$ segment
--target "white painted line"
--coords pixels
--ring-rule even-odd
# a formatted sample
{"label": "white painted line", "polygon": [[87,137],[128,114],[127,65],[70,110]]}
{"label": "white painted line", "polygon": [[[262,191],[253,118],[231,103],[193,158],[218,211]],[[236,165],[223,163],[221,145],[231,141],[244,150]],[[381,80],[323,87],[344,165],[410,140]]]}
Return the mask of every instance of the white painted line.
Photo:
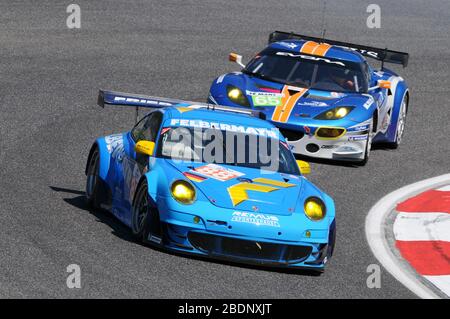
{"label": "white painted line", "polygon": [[397,215],[393,228],[394,234],[396,240],[407,241],[450,241],[450,214],[444,213],[406,213],[402,212]]}
{"label": "white painted line", "polygon": [[450,296],[450,275],[443,275],[439,276],[423,276],[432,283],[442,291],[448,296]]}
{"label": "white painted line", "polygon": [[437,190],[442,191],[450,191],[450,185],[449,185],[442,187],[437,189]]}
{"label": "white painted line", "polygon": [[390,249],[388,245],[384,228],[386,218],[395,208],[398,203],[406,199],[426,190],[450,184],[450,173],[432,178],[409,185],[395,191],[385,196],[372,207],[366,218],[365,228],[367,241],[374,255],[384,267],[388,271],[399,281],[419,297],[428,299],[433,298],[439,298],[439,296],[421,282],[412,271],[410,272],[402,268],[397,258]]}

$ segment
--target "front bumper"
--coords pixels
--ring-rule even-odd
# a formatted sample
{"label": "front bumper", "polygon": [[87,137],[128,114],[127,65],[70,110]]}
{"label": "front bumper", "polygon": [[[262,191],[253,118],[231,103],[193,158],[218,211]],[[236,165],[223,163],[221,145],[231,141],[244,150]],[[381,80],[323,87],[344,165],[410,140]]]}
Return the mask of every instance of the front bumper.
{"label": "front bumper", "polygon": [[[163,237],[159,245],[169,250],[180,253],[247,264],[286,268],[296,268],[313,269],[322,272],[327,261],[328,251],[328,243],[324,243],[322,238],[318,243],[302,241],[284,241],[258,237],[237,235],[230,231],[226,232],[214,231],[209,230],[201,224],[188,224],[186,214],[173,211],[169,211],[170,218],[163,222]],[[148,242],[156,242],[151,238],[147,238]]]}
{"label": "front bumper", "polygon": [[331,139],[327,139],[321,138],[313,134],[308,134],[299,129],[293,130],[289,129],[280,129],[281,133],[285,136],[294,153],[317,158],[335,160],[360,161],[364,159],[368,135],[368,132],[347,132],[339,138]]}

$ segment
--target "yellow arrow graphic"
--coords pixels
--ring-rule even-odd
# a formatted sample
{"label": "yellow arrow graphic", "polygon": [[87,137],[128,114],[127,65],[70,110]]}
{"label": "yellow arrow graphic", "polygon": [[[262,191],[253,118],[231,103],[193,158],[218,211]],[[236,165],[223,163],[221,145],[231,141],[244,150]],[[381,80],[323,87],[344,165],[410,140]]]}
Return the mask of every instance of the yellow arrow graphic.
{"label": "yellow arrow graphic", "polygon": [[274,180],[263,178],[257,178],[252,181],[260,184],[257,184],[248,182],[244,182],[231,186],[227,189],[234,207],[235,206],[246,200],[250,199],[249,198],[247,191],[254,191],[266,193],[281,189],[279,187],[285,188],[295,186],[295,184],[292,184]]}

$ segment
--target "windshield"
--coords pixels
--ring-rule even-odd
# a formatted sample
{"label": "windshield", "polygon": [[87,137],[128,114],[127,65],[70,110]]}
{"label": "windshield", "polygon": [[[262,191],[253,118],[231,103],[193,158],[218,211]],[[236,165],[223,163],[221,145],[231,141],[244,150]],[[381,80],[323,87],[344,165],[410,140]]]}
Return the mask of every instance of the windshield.
{"label": "windshield", "polygon": [[363,74],[360,64],[358,63],[308,55],[271,49],[266,49],[254,57],[243,70],[244,73],[264,79],[290,85],[305,87],[313,89],[337,92],[355,92],[362,93],[367,92],[367,81]]}
{"label": "windshield", "polygon": [[288,144],[277,139],[259,135],[228,131],[208,128],[209,129],[186,127],[168,127],[162,129],[157,156],[174,160],[232,165],[266,170],[276,172],[297,175],[301,175],[294,157],[289,148]]}

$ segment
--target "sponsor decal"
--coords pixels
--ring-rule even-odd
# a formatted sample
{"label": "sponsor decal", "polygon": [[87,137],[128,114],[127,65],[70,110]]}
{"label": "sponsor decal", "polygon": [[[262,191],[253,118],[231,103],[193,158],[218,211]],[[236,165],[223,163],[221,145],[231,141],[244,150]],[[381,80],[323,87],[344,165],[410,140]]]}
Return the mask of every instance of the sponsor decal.
{"label": "sponsor decal", "polygon": [[355,48],[344,46],[340,46],[336,45],[336,47],[340,47],[346,49],[347,49],[358,52],[364,55],[368,55],[372,57],[377,59],[379,56],[377,52],[371,51],[365,49],[361,49]]}
{"label": "sponsor decal", "polygon": [[316,61],[320,61],[325,62],[331,64],[339,65],[344,67],[346,66],[343,62],[339,61],[335,61],[325,58],[314,56],[305,55],[301,54],[297,54],[288,52],[277,52],[276,55],[283,56],[293,57],[298,58]]}
{"label": "sponsor decal", "polygon": [[257,226],[263,225],[264,226],[276,227],[280,227],[279,220],[277,216],[258,213],[242,212],[235,211],[237,212],[233,212],[232,216],[231,221],[241,223],[246,223],[253,224]]}
{"label": "sponsor decal", "polygon": [[127,97],[115,96],[114,98],[114,102],[120,103],[122,102],[133,103],[150,105],[165,106],[171,106],[174,104],[167,102],[154,100],[139,98]]}
{"label": "sponsor decal", "polygon": [[351,136],[347,139],[350,141],[358,141],[367,140],[367,135],[361,135],[359,136]]}
{"label": "sponsor decal", "polygon": [[374,102],[374,100],[372,96],[370,96],[368,100],[363,104],[363,107],[368,110],[372,105]]}
{"label": "sponsor decal", "polygon": [[179,126],[199,128],[210,128],[219,129],[225,131],[256,135],[278,139],[279,139],[279,132],[276,128],[271,129],[231,124],[215,122],[211,122],[203,120],[199,120],[179,119],[173,118],[170,122],[170,126]]}
{"label": "sponsor decal", "polygon": [[352,127],[346,130],[349,132],[362,131],[368,130],[369,129],[369,125],[368,124],[366,125],[361,125]]}
{"label": "sponsor decal", "polygon": [[221,181],[227,181],[244,175],[243,173],[214,164],[209,164],[207,165],[195,168],[193,171],[204,176],[212,178]]}
{"label": "sponsor decal", "polygon": [[252,100],[254,106],[277,106],[281,104],[282,98],[282,94],[280,93],[264,92],[256,92],[248,91],[247,89],[246,94],[250,96],[251,96]]}
{"label": "sponsor decal", "polygon": [[295,49],[298,45],[294,43],[290,42],[279,42],[280,45],[286,47],[290,49]]}
{"label": "sponsor decal", "polygon": [[124,146],[123,135],[121,134],[113,134],[115,135],[110,135],[105,137],[106,147],[109,154],[114,158],[120,161],[123,157],[124,151]]}
{"label": "sponsor decal", "polygon": [[183,175],[187,177],[189,179],[195,182],[201,182],[207,179],[206,177],[205,177],[190,173],[191,172],[184,172]]}
{"label": "sponsor decal", "polygon": [[303,102],[298,105],[301,105],[306,106],[321,107],[325,107],[329,106],[328,104],[324,102],[314,101],[309,101],[307,102]]}

